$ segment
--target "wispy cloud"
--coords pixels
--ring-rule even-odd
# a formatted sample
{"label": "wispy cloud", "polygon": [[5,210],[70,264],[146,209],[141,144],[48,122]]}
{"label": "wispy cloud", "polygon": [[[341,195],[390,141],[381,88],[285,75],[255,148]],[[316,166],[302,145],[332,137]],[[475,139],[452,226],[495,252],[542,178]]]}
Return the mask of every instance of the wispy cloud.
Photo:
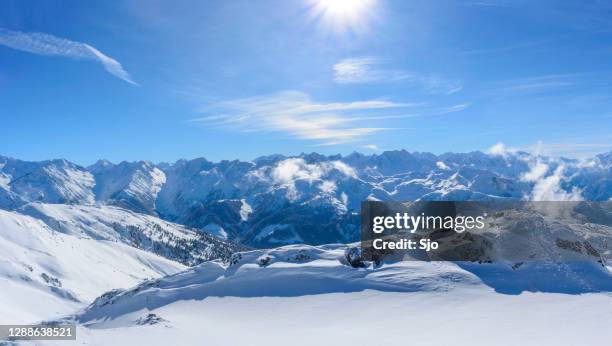
{"label": "wispy cloud", "polygon": [[612,150],[612,145],[610,142],[610,138],[608,137],[607,141],[598,142],[595,138],[590,141],[583,137],[584,142],[577,142],[573,140],[561,143],[553,143],[538,141],[535,145],[526,147],[525,150],[538,154],[561,157],[576,158],[581,159],[593,157],[595,155]]}
{"label": "wispy cloud", "polygon": [[453,81],[437,76],[423,76],[407,71],[387,68],[384,60],[374,57],[362,57],[360,58],[351,58],[342,60],[333,65],[334,77],[334,81],[339,84],[360,84],[397,82],[402,81],[415,84],[429,92],[438,92],[450,94],[460,91],[463,87],[461,83],[457,81]]}
{"label": "wispy cloud", "polygon": [[530,195],[526,196],[529,200],[538,201],[578,201],[584,199],[581,193],[581,190],[574,186],[571,191],[566,191],[562,186],[567,177],[564,175],[565,167],[563,164],[559,165],[555,170],[548,174],[551,169],[548,165],[538,160],[536,162],[530,164],[531,170],[522,176],[520,180],[533,183],[534,185]]}
{"label": "wispy cloud", "polygon": [[0,28],[0,44],[14,49],[40,55],[55,56],[61,56],[75,59],[92,60],[101,63],[108,72],[117,77],[131,84],[138,85],[123,68],[119,62],[96,49],[88,44],[69,40],[44,33],[14,31]]}
{"label": "wispy cloud", "polygon": [[514,153],[518,151],[518,149],[511,147],[506,146],[503,142],[497,142],[497,143],[491,146],[486,152],[491,155],[495,155],[505,157],[506,155]]}
{"label": "wispy cloud", "polygon": [[502,156],[519,151],[525,151],[537,156],[543,155],[550,157],[560,157],[580,159],[592,158],[594,156],[612,150],[612,144],[610,144],[610,136],[604,137],[599,137],[593,136],[590,141],[581,142],[581,140],[589,140],[586,138],[571,138],[562,143],[557,143],[545,142],[541,140],[532,145],[526,145],[518,147],[507,147],[503,142],[498,142],[487,150],[489,154]]}
{"label": "wispy cloud", "polygon": [[510,7],[510,4],[502,1],[476,1],[474,2],[470,2],[466,4],[469,5],[476,6],[493,7]]}
{"label": "wispy cloud", "polygon": [[555,41],[551,40],[540,40],[538,41],[530,41],[504,45],[500,46],[492,46],[475,48],[458,51],[457,54],[462,55],[494,54],[498,54],[507,53],[514,51],[521,50],[535,50],[536,48],[540,48],[545,47],[545,45]]}
{"label": "wispy cloud", "polygon": [[458,104],[447,107],[444,107],[440,108],[433,113],[436,115],[440,115],[450,113],[458,112],[462,111],[466,109],[470,106],[470,104],[464,103],[462,104]]}
{"label": "wispy cloud", "polygon": [[527,94],[551,92],[574,87],[580,84],[582,76],[575,74],[558,74],[556,75],[549,75],[533,76],[500,81],[496,83],[498,92],[503,94],[516,93],[523,93]]}
{"label": "wispy cloud", "polygon": [[369,57],[359,58],[344,59],[333,65],[334,75],[334,82],[341,84],[350,84],[373,83],[391,82],[395,81],[404,80],[412,77],[404,71],[384,69],[380,67],[382,63],[380,59]]}
{"label": "wispy cloud", "polygon": [[374,144],[365,144],[367,145],[363,145],[362,148],[367,149],[373,151],[380,151],[380,149],[378,145]]}
{"label": "wispy cloud", "polygon": [[[380,113],[387,110],[408,108],[417,105],[410,103],[399,103],[383,100],[370,100],[351,102],[342,102],[320,103],[313,101],[308,94],[297,91],[285,91],[276,94],[233,100],[209,106],[202,110],[207,115],[191,121],[213,126],[227,127],[245,131],[270,131],[284,133],[297,138],[317,141],[321,145],[332,145],[355,141],[377,132],[393,129],[380,126],[380,120],[385,119],[385,115]],[[415,115],[408,114],[404,116],[394,114],[394,117],[410,117]],[[369,114],[363,116],[355,115],[356,112]],[[357,123],[364,124],[359,127]]]}

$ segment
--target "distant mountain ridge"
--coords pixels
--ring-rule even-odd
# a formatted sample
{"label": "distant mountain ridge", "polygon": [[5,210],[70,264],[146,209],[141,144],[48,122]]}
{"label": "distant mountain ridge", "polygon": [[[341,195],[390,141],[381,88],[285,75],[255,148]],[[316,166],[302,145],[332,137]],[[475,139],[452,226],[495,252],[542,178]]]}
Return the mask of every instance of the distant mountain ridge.
{"label": "distant mountain ridge", "polygon": [[155,164],[146,161],[113,163],[102,160],[88,167],[82,167],[65,160],[30,162],[0,156],[0,209],[16,210],[31,202],[87,205],[100,204],[112,205],[193,227],[254,247],[269,247],[294,243],[318,244],[355,241],[358,236],[360,202],[367,199],[382,200],[462,200],[515,199],[554,200],[572,199],[609,200],[612,196],[612,152],[581,160],[548,157],[521,152],[503,152],[491,154],[481,152],[434,154],[397,150],[374,155],[355,153],[345,156],[337,155],[327,156],[315,153],[288,157],[280,155],[263,156],[252,161],[228,161],[212,162],[203,158],[180,160],[173,164]]}

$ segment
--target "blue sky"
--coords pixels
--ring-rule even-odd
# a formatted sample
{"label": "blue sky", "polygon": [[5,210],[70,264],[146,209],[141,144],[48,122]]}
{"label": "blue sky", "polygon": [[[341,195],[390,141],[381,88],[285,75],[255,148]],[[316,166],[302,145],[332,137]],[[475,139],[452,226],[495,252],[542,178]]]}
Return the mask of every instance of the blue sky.
{"label": "blue sky", "polygon": [[174,161],[180,158],[249,159],[272,153],[295,154],[314,151],[327,154],[359,152],[372,153],[393,149],[435,152],[485,150],[502,141],[507,147],[577,157],[612,150],[612,5],[603,1],[388,1],[384,0],[168,1],[19,1],[4,1],[0,13],[0,154],[34,160],[62,157],[86,165],[102,157],[112,161],[131,160]]}

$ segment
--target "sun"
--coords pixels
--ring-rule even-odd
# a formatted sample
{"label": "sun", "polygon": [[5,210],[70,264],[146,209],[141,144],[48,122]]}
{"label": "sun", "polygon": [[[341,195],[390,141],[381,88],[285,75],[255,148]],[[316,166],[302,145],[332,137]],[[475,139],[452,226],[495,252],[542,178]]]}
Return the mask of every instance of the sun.
{"label": "sun", "polygon": [[325,29],[337,32],[343,32],[350,31],[358,33],[367,29],[367,26],[373,10],[376,0],[312,0],[312,16],[316,18]]}
{"label": "sun", "polygon": [[366,6],[369,1],[359,0],[318,0],[323,10],[328,12],[332,15],[338,16],[351,15],[357,15]]}

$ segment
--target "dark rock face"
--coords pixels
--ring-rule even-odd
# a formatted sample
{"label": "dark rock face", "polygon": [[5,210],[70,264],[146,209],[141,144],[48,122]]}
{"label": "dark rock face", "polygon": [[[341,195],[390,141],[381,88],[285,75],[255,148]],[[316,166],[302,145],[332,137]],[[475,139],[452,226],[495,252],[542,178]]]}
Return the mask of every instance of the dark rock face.
{"label": "dark rock face", "polygon": [[361,249],[358,247],[350,247],[345,250],[345,258],[350,265],[354,268],[360,268],[365,267],[365,263],[362,260],[361,253]]}

